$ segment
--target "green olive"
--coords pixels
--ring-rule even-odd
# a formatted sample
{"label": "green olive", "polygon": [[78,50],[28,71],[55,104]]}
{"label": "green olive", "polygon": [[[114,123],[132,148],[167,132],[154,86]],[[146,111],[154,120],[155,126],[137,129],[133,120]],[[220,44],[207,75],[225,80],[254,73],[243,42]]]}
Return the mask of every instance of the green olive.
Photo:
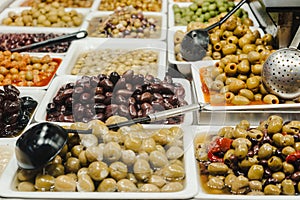
{"label": "green olive", "polygon": [[294,183],[293,181],[289,179],[286,179],[281,182],[282,189],[282,193],[286,195],[295,195],[295,190]]}
{"label": "green olive", "polygon": [[53,176],[47,175],[38,175],[37,177],[36,175],[35,182],[35,188],[40,191],[51,191],[49,190],[53,187],[55,182],[55,178]]}
{"label": "green olive", "polygon": [[270,143],[266,143],[262,145],[259,149],[258,153],[258,157],[261,159],[267,159],[271,157],[273,153],[273,149],[272,145],[268,144]]}
{"label": "green olive", "polygon": [[247,132],[249,137],[255,140],[256,141],[260,141],[262,140],[264,135],[263,132],[257,129],[252,129]]}
{"label": "green olive", "polygon": [[247,54],[249,62],[252,64],[257,64],[260,60],[261,56],[260,53],[259,53],[255,51],[251,51]]}
{"label": "green olive", "polygon": [[243,45],[242,49],[243,53],[247,54],[251,51],[257,50],[256,49],[256,45],[254,44],[247,44]]}
{"label": "green olive", "polygon": [[253,77],[248,78],[246,82],[247,86],[248,89],[252,90],[258,88],[260,84],[260,81],[258,77],[257,76],[253,76]]}
{"label": "green olive", "polygon": [[242,89],[246,88],[246,83],[244,81],[237,79],[233,79],[233,80],[229,85],[229,91],[234,92],[232,93],[237,93]]}
{"label": "green olive", "polygon": [[280,171],[278,170],[282,169],[282,161],[279,157],[275,156],[272,156],[272,157],[268,159],[268,164],[269,168],[273,171]]}
{"label": "green olive", "polygon": [[249,170],[248,173],[248,178],[251,180],[261,180],[263,176],[264,172],[264,169],[262,165],[252,165]]}
{"label": "green olive", "polygon": [[278,182],[282,182],[285,178],[286,177],[284,173],[280,171],[279,172],[275,172],[272,174],[272,178],[273,178]]}
{"label": "green olive", "polygon": [[234,155],[240,159],[242,159],[246,157],[248,153],[248,148],[246,144],[242,144],[238,145],[235,149]]}
{"label": "green olive", "polygon": [[279,104],[279,100],[278,97],[272,94],[268,94],[264,96],[263,101],[264,103],[269,104]]}
{"label": "green olive", "polygon": [[224,71],[225,72],[227,76],[235,76],[237,72],[237,68],[238,69],[236,64],[234,63],[229,63],[225,66]]}
{"label": "green olive", "polygon": [[279,195],[281,193],[281,189],[277,186],[272,184],[267,185],[264,189],[264,194],[267,195]]}
{"label": "green olive", "polygon": [[237,46],[235,44],[231,43],[228,44],[222,47],[222,51],[223,55],[226,55],[235,54],[237,50]]}
{"label": "green olive", "polygon": [[250,64],[248,60],[246,59],[244,59],[239,62],[241,63],[238,63],[237,68],[238,72],[242,74],[248,74],[250,70]]}
{"label": "green olive", "polygon": [[214,174],[220,175],[225,174],[227,173],[229,168],[228,167],[226,164],[218,162],[214,162],[216,163],[211,163],[208,165],[208,169],[209,173]]}
{"label": "green olive", "polygon": [[254,97],[254,95],[252,91],[248,89],[240,89],[238,94],[247,98],[251,101],[253,101]]}
{"label": "green olive", "polygon": [[294,172],[294,166],[292,164],[288,163],[285,161],[284,161],[282,165],[283,165],[283,172],[287,174],[293,174]]}
{"label": "green olive", "polygon": [[55,163],[51,164],[47,166],[46,166],[45,170],[47,173],[48,174],[54,177],[57,177],[64,174],[64,170],[65,170],[64,166],[61,164],[60,164]]}
{"label": "green olive", "polygon": [[232,104],[237,105],[246,105],[250,104],[250,100],[247,98],[243,96],[239,95],[235,95],[232,99],[231,102]]}
{"label": "green olive", "polygon": [[238,127],[237,126],[233,132],[233,137],[236,138],[246,138],[247,136],[247,131],[244,129]]}

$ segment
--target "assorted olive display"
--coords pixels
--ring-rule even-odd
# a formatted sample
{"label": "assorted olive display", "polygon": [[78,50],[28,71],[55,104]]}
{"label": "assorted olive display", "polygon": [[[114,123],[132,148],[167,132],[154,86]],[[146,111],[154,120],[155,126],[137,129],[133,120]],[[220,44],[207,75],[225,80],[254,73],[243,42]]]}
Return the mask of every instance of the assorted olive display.
{"label": "assorted olive display", "polygon": [[24,0],[21,4],[21,6],[28,6],[33,7],[40,6],[38,5],[42,3],[51,4],[59,4],[60,7],[84,8],[90,8],[93,4],[94,0],[58,0]]}
{"label": "assorted olive display", "polygon": [[12,85],[5,85],[0,91],[0,137],[11,137],[19,135],[23,129],[27,126],[30,120],[31,115],[35,109],[37,105],[37,101],[31,97],[27,96],[20,97],[20,92],[17,88]]}
{"label": "assorted olive display", "polygon": [[284,122],[280,116],[272,115],[268,119],[263,121],[257,127],[252,128],[247,120],[243,120],[234,127],[224,127],[219,130],[217,136],[210,136],[201,142],[195,138],[196,152],[196,157],[199,163],[201,179],[207,193],[240,194],[263,195],[297,195],[300,191],[300,134],[300,121],[290,121]]}
{"label": "assorted olive display", "polygon": [[0,85],[5,85],[12,84],[18,86],[34,86],[39,87],[44,86],[48,84],[55,74],[58,67],[62,59],[51,58],[49,54],[41,57],[36,56],[32,56],[28,54],[22,54],[15,52],[13,53],[9,51],[0,51]]}
{"label": "assorted olive display", "polygon": [[114,10],[119,7],[133,6],[133,7],[139,11],[156,12],[160,12],[162,8],[162,4],[163,0],[151,0],[153,1],[145,0],[137,0],[139,1],[133,0],[113,0],[115,1],[108,0],[104,0],[102,1],[101,1],[99,6],[98,9],[102,11],[110,11]]}
{"label": "assorted olive display", "polygon": [[98,120],[94,120],[87,123],[73,123],[70,128],[80,130],[92,128],[94,134],[87,135],[69,134],[69,138],[67,143],[59,154],[47,165],[43,169],[33,170],[27,170],[19,169],[16,175],[18,182],[16,187],[18,191],[33,191],[96,192],[177,192],[184,189],[185,173],[185,165],[183,161],[184,152],[183,145],[183,130],[178,127],[174,127],[149,130],[144,128],[139,124],[128,127],[124,127],[116,131],[109,131],[105,124]]}
{"label": "assorted olive display", "polygon": [[[10,50],[28,45],[39,42],[54,38],[62,35],[64,34],[60,34],[48,33],[49,34],[43,33],[0,33],[0,49],[1,51]],[[38,52],[57,53],[65,53],[68,49],[71,43],[72,42],[61,42],[61,43],[35,49],[29,50],[26,51],[31,52]]]}
{"label": "assorted olive display", "polygon": [[[222,13],[225,13],[229,11],[234,7],[234,3],[233,1],[221,0],[214,1],[208,0],[194,0],[192,4],[191,4],[187,7],[182,7],[178,4],[174,4],[172,8],[173,8],[174,18],[174,22],[176,26],[186,26],[191,22],[199,22],[203,23],[211,21],[211,19]],[[240,9],[234,14],[243,19],[248,17],[247,13],[244,9]]]}
{"label": "assorted olive display", "polygon": [[145,76],[148,74],[157,77],[158,73],[158,66],[159,54],[157,51],[142,49],[137,50],[115,49],[102,49],[104,50],[91,51],[85,52],[79,55],[75,64],[75,65],[71,71],[71,75],[93,75],[104,74],[109,75],[113,72],[116,72],[121,75],[129,70],[133,70],[135,74],[141,74]]}
{"label": "assorted olive display", "polygon": [[[144,117],[151,113],[170,109],[186,105],[185,96],[185,90],[181,84],[173,82],[172,78],[168,75],[162,80],[155,78],[151,75],[144,76],[140,74],[134,74],[131,69],[121,76],[117,72],[112,72],[109,76],[102,74],[95,76],[83,76],[74,83],[68,83],[63,85],[55,95],[52,100],[47,106],[47,114],[46,121],[69,122],[87,122],[93,119],[97,119],[104,121],[113,115],[117,115],[125,117],[129,119],[140,117]],[[177,116],[158,122],[170,124],[181,123],[183,120],[183,116]]]}
{"label": "assorted olive display", "polygon": [[88,32],[90,37],[113,38],[154,38],[159,39],[161,32],[161,26],[162,20],[160,16],[145,16],[142,12],[137,10],[132,7],[122,7],[124,8],[118,7],[120,8],[115,9],[113,13],[108,16],[98,17],[93,18],[89,23]]}
{"label": "assorted olive display", "polygon": [[40,3],[37,7],[31,7],[33,8],[23,10],[21,13],[17,13],[14,11],[9,12],[7,17],[3,18],[1,23],[2,25],[13,26],[48,27],[79,27],[82,23],[84,18],[83,14],[78,12],[74,9],[67,11],[57,3],[48,4],[44,3]]}

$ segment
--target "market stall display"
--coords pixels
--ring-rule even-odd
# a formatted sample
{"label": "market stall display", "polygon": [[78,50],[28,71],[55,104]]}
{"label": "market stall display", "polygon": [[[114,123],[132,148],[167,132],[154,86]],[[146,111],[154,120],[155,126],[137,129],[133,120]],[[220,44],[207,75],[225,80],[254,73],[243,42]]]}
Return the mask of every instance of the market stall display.
{"label": "market stall display", "polygon": [[[134,199],[248,199],[266,200],[297,199],[299,194],[299,167],[300,97],[285,98],[272,91],[277,85],[276,91],[284,94],[297,92],[299,88],[299,62],[297,33],[294,38],[296,42],[281,51],[282,39],[293,41],[298,17],[293,8],[284,8],[275,20],[263,20],[270,14],[258,15],[262,11],[268,12],[264,1],[186,0],[86,0],[2,0],[0,4],[0,93],[0,197],[19,199]],[[188,59],[182,53],[182,42],[189,32],[199,37],[198,29],[205,31],[205,44],[201,59]],[[84,38],[77,41],[60,42],[33,50],[26,47],[79,32],[84,34]],[[226,19],[226,15],[236,7],[241,6],[233,15]],[[214,25],[211,29],[206,28],[225,18],[225,23]],[[195,44],[186,49],[191,52]],[[286,0],[286,7],[293,0]],[[293,13],[293,22],[288,21]]]}

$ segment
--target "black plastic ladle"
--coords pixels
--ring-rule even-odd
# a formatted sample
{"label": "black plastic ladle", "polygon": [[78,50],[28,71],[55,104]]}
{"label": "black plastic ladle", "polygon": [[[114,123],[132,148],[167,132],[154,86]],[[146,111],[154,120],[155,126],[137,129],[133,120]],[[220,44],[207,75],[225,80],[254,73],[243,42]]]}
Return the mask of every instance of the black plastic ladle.
{"label": "black plastic ladle", "polygon": [[46,165],[50,161],[59,153],[66,143],[68,139],[68,133],[92,134],[92,129],[86,130],[81,130],[65,129],[58,125],[51,123],[47,122],[43,122],[31,127],[27,130],[20,136],[16,142],[15,153],[19,167],[25,169],[37,169]]}
{"label": "black plastic ladle", "polygon": [[219,21],[213,24],[206,28],[202,29],[196,29],[189,32],[185,35],[181,43],[181,45],[180,52],[183,58],[187,61],[197,61],[202,60],[203,57],[205,57],[207,50],[209,42],[209,34],[208,32],[214,28],[221,25],[244,4],[248,0],[242,0],[232,9]]}
{"label": "black plastic ladle", "polygon": [[21,52],[31,50],[38,48],[47,46],[59,43],[82,39],[86,37],[88,35],[87,31],[83,30],[64,35],[46,40],[28,45],[13,49],[10,49],[11,52]]}

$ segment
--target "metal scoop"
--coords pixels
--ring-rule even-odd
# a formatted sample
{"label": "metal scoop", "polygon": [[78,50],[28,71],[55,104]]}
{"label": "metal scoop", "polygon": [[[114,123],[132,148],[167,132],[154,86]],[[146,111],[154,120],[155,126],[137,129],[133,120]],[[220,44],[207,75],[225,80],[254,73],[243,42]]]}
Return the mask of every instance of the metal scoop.
{"label": "metal scoop", "polygon": [[88,35],[87,31],[83,30],[80,31],[64,35],[50,39],[39,42],[13,49],[10,49],[11,52],[21,52],[31,50],[38,48],[47,46],[59,43],[82,39],[86,37]]}
{"label": "metal scoop", "polygon": [[23,133],[21,137],[20,136],[16,142],[15,153],[18,162],[18,166],[24,169],[37,169],[44,166],[54,158],[61,150],[66,143],[68,138],[68,133],[72,133],[91,134],[93,130],[81,130],[65,129],[58,125],[46,122],[44,122],[33,126]]}
{"label": "metal scoop", "polygon": [[297,48],[300,42],[300,26],[292,42],[289,47],[290,48],[285,48],[278,50],[270,55],[264,63],[262,71],[262,81],[266,88],[270,93],[274,94],[283,99],[294,99],[300,96],[300,52]]}
{"label": "metal scoop", "polygon": [[231,10],[219,21],[213,24],[206,28],[193,30],[187,33],[184,37],[181,43],[181,47],[180,52],[183,58],[187,61],[197,61],[202,60],[203,57],[205,57],[207,50],[209,42],[209,34],[208,32],[214,28],[221,25],[244,4],[248,0],[242,0]]}

